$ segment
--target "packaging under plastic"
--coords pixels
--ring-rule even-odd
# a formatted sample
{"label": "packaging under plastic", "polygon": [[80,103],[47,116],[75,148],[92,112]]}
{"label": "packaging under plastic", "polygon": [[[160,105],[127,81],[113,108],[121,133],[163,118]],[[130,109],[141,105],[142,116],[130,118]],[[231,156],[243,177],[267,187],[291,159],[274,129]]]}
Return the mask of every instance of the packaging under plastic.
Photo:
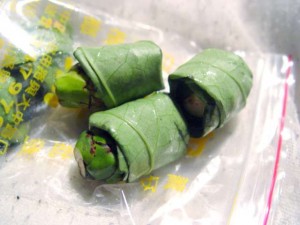
{"label": "packaging under plastic", "polygon": [[237,52],[248,64],[254,75],[253,87],[245,108],[226,125],[203,138],[190,139],[186,156],[130,184],[107,184],[95,181],[85,180],[80,176],[73,154],[73,149],[80,133],[87,128],[89,113],[86,109],[68,109],[58,104],[53,85],[55,77],[70,69],[75,62],[72,52],[79,46],[95,46],[134,42],[140,40],[151,40],[163,49],[163,71],[167,92],[167,75],[173,72],[180,65],[202,50],[197,44],[177,35],[145,25],[111,17],[99,11],[91,13],[84,11],[81,6],[65,1],[3,1],[1,7],[1,21],[6,21],[0,24],[0,50],[2,73],[8,72],[5,76],[1,75],[1,92],[14,97],[11,101],[20,104],[19,108],[11,107],[9,99],[1,94],[1,105],[5,105],[11,119],[10,123],[1,124],[1,137],[12,133],[3,131],[5,127],[17,122],[18,129],[24,126],[25,133],[14,142],[6,136],[5,140],[11,144],[0,159],[0,200],[1,224],[37,224],[47,220],[49,224],[65,223],[80,224],[84,223],[119,224],[265,224],[275,224],[285,217],[279,218],[276,207],[280,199],[280,193],[296,185],[290,181],[289,186],[284,185],[285,177],[289,177],[288,161],[293,161],[297,156],[296,149],[298,145],[299,126],[293,122],[297,117],[291,96],[294,87],[292,58],[283,55]]}

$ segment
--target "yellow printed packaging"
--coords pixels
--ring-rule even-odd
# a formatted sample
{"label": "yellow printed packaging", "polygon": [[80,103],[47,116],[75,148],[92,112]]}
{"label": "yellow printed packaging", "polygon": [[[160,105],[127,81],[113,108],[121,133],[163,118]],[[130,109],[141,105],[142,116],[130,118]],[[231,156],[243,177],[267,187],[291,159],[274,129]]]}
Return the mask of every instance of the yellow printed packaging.
{"label": "yellow printed packaging", "polygon": [[[108,225],[159,224],[264,224],[266,213],[270,212],[268,224],[288,223],[294,217],[286,218],[284,214],[278,211],[280,197],[293,194],[290,190],[298,190],[296,184],[292,183],[293,174],[288,172],[298,154],[299,145],[297,137],[300,127],[295,123],[297,119],[291,99],[283,93],[293,93],[292,59],[284,55],[259,53],[237,52],[249,65],[254,75],[254,84],[246,106],[240,114],[219,130],[201,139],[190,139],[187,148],[187,154],[179,160],[152,172],[132,183],[105,184],[100,182],[82,179],[72,152],[79,134],[87,128],[90,112],[85,109],[67,109],[58,104],[53,83],[55,78],[71,68],[76,62],[72,54],[78,46],[97,46],[136,42],[140,40],[151,40],[161,47],[163,54],[163,72],[165,84],[169,75],[180,65],[205,48],[204,44],[209,42],[210,47],[220,47],[207,34],[222,37],[222,41],[227,39],[227,34],[218,29],[210,29],[218,25],[214,21],[226,20],[227,16],[232,21],[232,12],[226,11],[225,3],[218,3],[218,13],[212,13],[212,4],[208,4],[204,1],[191,1],[182,8],[172,3],[166,7],[166,1],[158,3],[146,0],[141,3],[136,1],[134,5],[120,1],[115,2],[113,8],[111,2],[101,1],[96,2],[63,0],[51,1],[3,0],[0,4],[0,144],[1,151],[0,162],[0,204],[6,207],[1,207],[1,221],[6,224],[53,224],[100,224]],[[281,153],[276,188],[273,192],[273,204],[269,207],[269,203],[277,152],[281,149]],[[283,109],[287,109],[284,129],[280,129]],[[252,37],[247,29],[243,29],[242,37]],[[199,27],[199,21],[211,21],[208,25]],[[132,20],[140,16],[146,24]],[[166,29],[151,26],[155,21]],[[208,20],[206,10],[216,20]],[[191,18],[184,23],[177,23],[183,18]],[[189,9],[187,14],[176,14],[185,10]],[[289,208],[287,215],[293,213],[293,208]],[[277,147],[281,136],[281,148]],[[167,19],[170,14],[173,21]],[[168,93],[168,84],[164,90]],[[288,104],[283,105],[285,98]],[[178,7],[178,12],[172,11]]]}

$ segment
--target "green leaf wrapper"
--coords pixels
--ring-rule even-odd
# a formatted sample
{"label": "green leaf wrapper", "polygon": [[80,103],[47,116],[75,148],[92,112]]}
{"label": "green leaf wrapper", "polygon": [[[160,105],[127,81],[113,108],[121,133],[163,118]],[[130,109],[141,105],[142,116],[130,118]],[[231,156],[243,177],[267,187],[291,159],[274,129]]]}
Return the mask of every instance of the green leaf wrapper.
{"label": "green leaf wrapper", "polygon": [[[74,53],[75,58],[78,60],[80,66],[85,73],[80,76],[86,76],[91,80],[93,87],[93,96],[101,100],[107,108],[112,108],[121,104],[150,94],[154,91],[160,90],[164,88],[162,77],[162,53],[160,48],[152,42],[148,41],[141,41],[130,44],[110,45],[97,48],[79,47]],[[86,78],[82,78],[82,80],[86,80]],[[72,92],[71,87],[69,92]]]}
{"label": "green leaf wrapper", "polygon": [[[154,170],[180,158],[185,154],[189,137],[185,123],[177,109],[168,95],[160,93],[154,93],[148,97],[124,104],[118,107],[105,111],[95,113],[91,115],[89,122],[90,130],[96,133],[100,134],[104,132],[110,135],[117,146],[114,152],[116,163],[116,171],[104,180],[108,182],[124,181],[131,182],[141,177],[150,173]],[[83,161],[86,168],[90,168],[92,158],[89,153],[90,151],[95,158],[95,149],[91,148],[91,142],[87,141],[88,136],[84,133],[78,141],[75,148],[75,157],[79,163]],[[82,162],[80,167],[82,170]],[[97,171],[93,171],[95,175]]]}
{"label": "green leaf wrapper", "polygon": [[[181,66],[169,76],[170,91],[172,99],[178,104],[188,125],[190,136],[197,137],[203,136],[215,129],[222,126],[245,106],[247,98],[250,92],[252,85],[252,73],[242,58],[232,53],[226,51],[215,49],[207,49],[194,57],[190,60]],[[196,116],[184,106],[184,101],[191,95],[197,96],[203,104],[199,105],[205,105],[204,111],[202,116]]]}

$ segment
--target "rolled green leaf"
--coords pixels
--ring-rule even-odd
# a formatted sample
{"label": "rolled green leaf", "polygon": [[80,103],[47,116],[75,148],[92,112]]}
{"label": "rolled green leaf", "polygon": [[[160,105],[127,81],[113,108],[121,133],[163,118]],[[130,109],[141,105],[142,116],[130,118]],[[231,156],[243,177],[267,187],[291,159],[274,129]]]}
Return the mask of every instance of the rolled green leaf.
{"label": "rolled green leaf", "polygon": [[[68,107],[80,107],[89,103],[88,106],[93,106],[93,102],[102,102],[106,108],[111,108],[120,105],[124,103],[150,94],[155,91],[163,89],[162,70],[162,53],[160,48],[152,42],[148,41],[141,41],[131,44],[125,44],[104,46],[96,48],[80,47],[73,53],[78,62],[77,69],[66,75],[58,78],[56,84],[57,93],[61,104]],[[82,91],[77,89],[81,85]],[[79,78],[77,81],[73,76]],[[88,97],[85,96],[88,91]],[[72,97],[73,93],[77,94]]]}
{"label": "rolled green leaf", "polygon": [[205,135],[215,129],[221,127],[244,107],[252,86],[252,73],[242,58],[233,53],[216,49],[207,49],[194,57],[177,69],[169,76],[170,92],[172,98],[179,106],[188,125],[190,135],[194,137],[200,137]]}
{"label": "rolled green leaf", "polygon": [[112,109],[92,114],[89,121],[89,131],[82,133],[75,147],[74,153],[80,169],[81,173],[84,177],[91,177],[109,182],[125,181],[130,182],[134,181],[142,176],[146,175],[159,168],[182,157],[185,153],[189,137],[185,123],[177,109],[168,95],[160,93],[154,93],[148,97],[127,103]]}

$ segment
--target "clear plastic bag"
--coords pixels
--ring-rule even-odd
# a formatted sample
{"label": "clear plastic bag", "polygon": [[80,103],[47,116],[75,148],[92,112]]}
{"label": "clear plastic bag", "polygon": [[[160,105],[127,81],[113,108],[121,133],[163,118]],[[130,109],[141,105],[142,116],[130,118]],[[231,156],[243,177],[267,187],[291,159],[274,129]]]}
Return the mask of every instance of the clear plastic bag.
{"label": "clear plastic bag", "polygon": [[[299,162],[299,154],[296,150],[299,145],[299,127],[292,97],[294,85],[293,68],[293,61],[291,57],[282,55],[242,52],[235,52],[244,58],[254,74],[254,84],[245,109],[224,127],[201,139],[191,139],[186,156],[180,160],[158,170],[134,183],[124,184],[105,184],[81,178],[73,154],[73,148],[80,133],[87,128],[89,111],[63,108],[57,104],[51,81],[39,99],[35,97],[34,112],[28,121],[31,128],[24,143],[10,147],[5,155],[0,157],[0,206],[1,224],[36,224],[40,223],[55,224],[61,223],[80,224],[239,224],[276,224],[289,219],[292,225],[297,221],[295,217],[287,217],[281,207],[291,190],[297,190],[296,173],[291,164]],[[75,62],[71,52],[80,45],[90,46],[131,42],[144,39],[152,40],[163,48],[164,58],[163,66],[165,81],[168,74],[196,53],[201,52],[201,46],[176,34],[145,25],[116,18],[101,12],[87,12],[82,10],[79,3],[75,4],[68,1],[12,1],[2,1],[0,17],[8,22],[1,26],[1,56],[5,57],[8,46],[34,58],[57,50],[52,41],[36,40],[32,34],[42,29],[49,31],[57,30],[71,39],[63,45],[63,60],[51,66],[57,74],[68,69]],[[37,44],[31,53],[27,40],[19,37],[23,34]],[[9,27],[15,27],[19,35],[14,34]],[[289,203],[291,215],[295,207]]]}

